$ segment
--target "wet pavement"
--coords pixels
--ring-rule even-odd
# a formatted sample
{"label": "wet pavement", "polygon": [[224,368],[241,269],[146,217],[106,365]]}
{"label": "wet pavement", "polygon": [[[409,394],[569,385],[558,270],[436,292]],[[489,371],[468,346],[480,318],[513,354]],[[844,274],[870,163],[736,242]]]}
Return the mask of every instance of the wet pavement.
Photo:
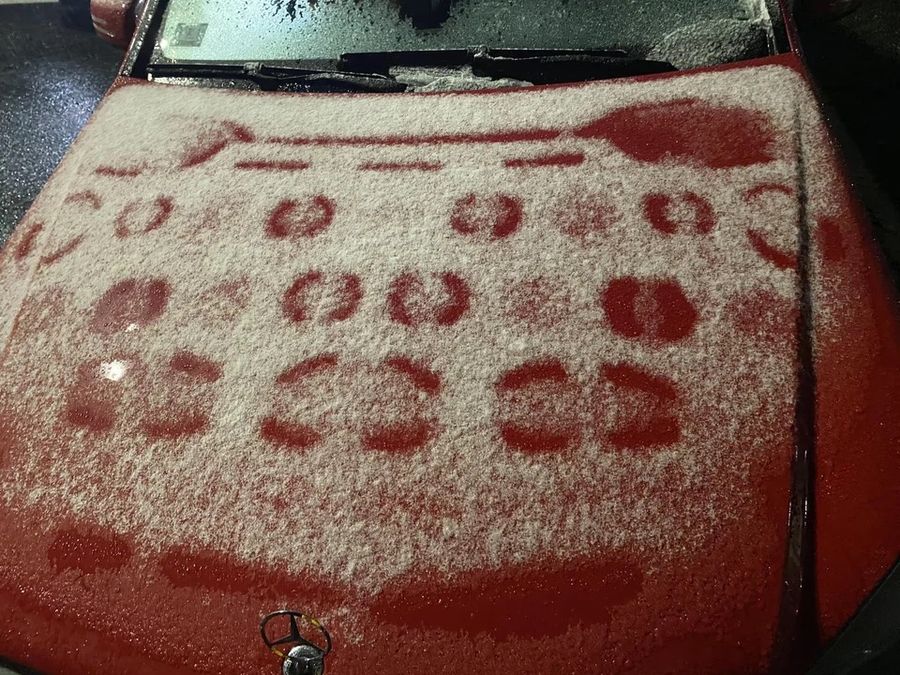
{"label": "wet pavement", "polygon": [[46,181],[114,78],[122,52],[100,40],[93,32],[63,25],[60,8],[54,4],[35,5],[0,5],[0,242],[4,241]]}
{"label": "wet pavement", "polygon": [[[4,241],[41,188],[114,77],[123,52],[102,42],[92,32],[64,25],[59,7],[54,4],[34,5],[0,5],[0,244]],[[893,219],[900,202],[900,189],[894,164],[900,152],[900,137],[896,122],[900,117],[900,2],[894,0],[868,0],[859,11],[837,22],[802,27],[807,59],[823,95],[845,137],[846,150],[857,185],[879,225],[878,233],[896,271],[900,270],[900,233]],[[831,666],[816,673],[846,672],[865,673],[900,672],[900,645],[890,627],[900,625],[900,582],[896,572],[870,610],[873,614],[847,633],[851,642],[832,655]],[[873,664],[853,670],[861,652],[871,647],[872,633],[879,634],[878,650],[892,644]]]}

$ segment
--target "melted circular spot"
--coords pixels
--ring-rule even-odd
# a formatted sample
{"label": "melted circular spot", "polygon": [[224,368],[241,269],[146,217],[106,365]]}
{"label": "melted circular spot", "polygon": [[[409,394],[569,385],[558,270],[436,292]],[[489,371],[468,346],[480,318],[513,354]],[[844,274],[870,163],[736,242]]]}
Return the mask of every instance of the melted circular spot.
{"label": "melted circular spot", "polygon": [[534,329],[546,329],[557,325],[566,319],[572,311],[570,294],[567,288],[552,280],[540,277],[511,284],[505,296],[507,316]]}
{"label": "melted circular spot", "polygon": [[23,303],[15,322],[14,335],[20,339],[32,335],[52,330],[58,330],[60,324],[64,319],[67,308],[71,306],[71,295],[62,285],[53,285],[35,295],[29,295]]}
{"label": "melted circular spot", "polygon": [[115,233],[117,237],[123,238],[135,234],[148,233],[161,227],[170,217],[174,209],[173,199],[167,196],[159,196],[152,200],[144,199],[139,199],[129,202],[116,217],[115,226]]}
{"label": "melted circular spot", "polygon": [[472,294],[468,283],[457,274],[450,272],[443,272],[424,276],[418,273],[407,273],[393,279],[387,297],[388,313],[392,321],[410,327],[417,327],[423,324],[433,324],[441,326],[451,326],[457,323],[469,309]]}
{"label": "melted circular spot", "polygon": [[326,421],[336,398],[347,393],[337,354],[323,353],[300,361],[282,371],[276,379],[270,411],[261,421],[259,433],[263,440],[273,445],[295,450],[304,450],[317,444],[332,428]]}
{"label": "melted circular spot", "polygon": [[703,234],[709,234],[716,226],[716,215],[709,201],[693,192],[686,192],[679,195],[670,195],[658,193],[647,194],[643,199],[643,213],[645,218],[655,230],[667,235],[673,235],[680,232]]}
{"label": "melted circular spot", "polygon": [[598,437],[605,439],[618,449],[631,450],[650,449],[672,445],[681,439],[681,426],[678,415],[680,395],[677,387],[669,378],[629,364],[605,364],[600,369],[600,378],[594,401],[595,426]]}
{"label": "melted circular spot", "polygon": [[611,328],[617,334],[630,339],[642,340],[650,343],[659,342],[663,343],[676,342],[690,336],[693,332],[699,317],[697,310],[691,301],[687,298],[678,282],[674,280],[640,280],[634,277],[621,277],[611,281],[600,294],[600,303]]}
{"label": "melted circular spot", "polygon": [[297,277],[282,297],[282,309],[285,316],[293,322],[298,323],[315,320],[319,323],[333,323],[347,320],[357,312],[363,296],[362,283],[356,274],[325,274],[314,269]]}
{"label": "melted circular spot", "polygon": [[266,233],[268,237],[275,239],[290,239],[299,240],[312,238],[326,230],[332,223],[336,209],[334,201],[323,195],[317,195],[303,199],[284,199],[269,214],[266,224]]}
{"label": "melted circular spot", "polygon": [[576,447],[581,441],[582,407],[580,387],[575,379],[570,376],[562,362],[554,357],[526,363],[505,373],[496,384],[498,399],[497,423],[502,441],[512,450],[529,454],[536,454],[565,451]]}
{"label": "melted circular spot", "polygon": [[451,228],[460,234],[484,240],[497,240],[507,238],[519,229],[522,219],[522,206],[520,200],[515,197],[505,194],[481,195],[471,193],[455,202],[450,219]]}
{"label": "melted circular spot", "polygon": [[118,421],[118,409],[122,402],[126,385],[138,382],[141,378],[143,369],[140,363],[132,357],[120,355],[107,359],[94,359],[83,362],[78,366],[75,383],[67,390],[64,418],[68,424],[99,434],[109,432]]}
{"label": "melted circular spot", "polygon": [[173,440],[205,433],[209,427],[215,391],[209,387],[219,381],[223,374],[223,364],[186,350],[179,350],[173,355],[165,366],[150,369],[142,385],[139,429],[150,440]]}
{"label": "melted circular spot", "polygon": [[127,279],[114,284],[99,300],[95,305],[90,326],[91,331],[103,335],[110,335],[129,329],[133,330],[132,326],[143,327],[159,319],[166,308],[171,290],[168,283],[163,279],[157,278]]}
{"label": "melted circular spot", "polygon": [[596,244],[620,219],[620,214],[612,202],[607,197],[597,194],[578,194],[569,198],[560,205],[556,218],[556,225],[562,233],[584,245]]}
{"label": "melted circular spot", "polygon": [[433,403],[440,393],[442,385],[440,376],[426,365],[404,356],[392,356],[371,372],[371,384],[364,408],[365,412],[356,423],[360,425],[362,446],[366,450],[396,453],[408,453],[423,447],[436,436],[438,427],[436,412]]}

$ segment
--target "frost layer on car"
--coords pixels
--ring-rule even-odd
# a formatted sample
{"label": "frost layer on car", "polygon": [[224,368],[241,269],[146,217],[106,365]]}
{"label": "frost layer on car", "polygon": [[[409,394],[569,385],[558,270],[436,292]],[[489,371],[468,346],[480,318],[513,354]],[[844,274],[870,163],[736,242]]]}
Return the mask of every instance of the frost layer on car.
{"label": "frost layer on car", "polygon": [[683,70],[763,57],[768,54],[769,33],[763,23],[728,19],[721,19],[691,24],[678,29],[668,34],[649,51],[648,58],[668,62],[677,68]]}
{"label": "frost layer on car", "polygon": [[299,607],[323,620],[335,637],[332,672],[459,672],[453,655],[472,653],[481,672],[657,672],[677,661],[689,672],[764,670],[792,634],[778,633],[784,583],[794,578],[785,557],[792,460],[796,446],[816,433],[819,622],[832,636],[897,554],[896,500],[885,490],[882,471],[896,461],[896,380],[882,378],[900,365],[895,313],[839,174],[809,86],[791,66],[773,64],[650,80],[434,96],[285,96],[136,84],[111,92],[3,252],[0,262],[0,505],[0,651],[46,672],[182,673],[194,666],[225,673],[266,673],[272,665],[255,629],[260,616],[280,606]]}
{"label": "frost layer on car", "polygon": [[219,0],[172,0],[167,7],[159,45],[159,55],[167,59],[260,61],[270,59],[334,59],[346,51],[412,50],[487,45],[494,47],[573,48],[622,48],[642,55],[674,29],[693,23],[723,19],[750,20],[759,18],[761,2],[744,0],[685,0],[681,2],[621,2],[617,0],[555,0],[551,2],[508,2],[504,0],[459,1],[450,3],[449,14],[434,30],[419,30],[404,13],[400,3],[345,0],[309,3],[305,2],[288,3],[273,1],[268,7],[237,0],[226,2]]}

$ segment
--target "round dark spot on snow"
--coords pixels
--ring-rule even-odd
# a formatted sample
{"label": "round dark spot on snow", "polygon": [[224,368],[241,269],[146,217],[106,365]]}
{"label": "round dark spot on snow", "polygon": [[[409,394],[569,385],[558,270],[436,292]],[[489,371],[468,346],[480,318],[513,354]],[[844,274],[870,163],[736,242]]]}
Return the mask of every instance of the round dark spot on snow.
{"label": "round dark spot on snow", "polygon": [[165,311],[171,290],[169,285],[165,280],[157,278],[127,279],[114,284],[96,303],[90,327],[93,332],[105,335],[110,335],[133,327],[142,327],[158,319]]}

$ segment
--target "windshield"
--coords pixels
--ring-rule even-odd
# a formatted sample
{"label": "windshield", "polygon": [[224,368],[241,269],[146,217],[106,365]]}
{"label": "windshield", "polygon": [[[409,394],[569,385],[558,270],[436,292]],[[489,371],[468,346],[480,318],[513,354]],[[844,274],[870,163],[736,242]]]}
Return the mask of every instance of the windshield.
{"label": "windshield", "polygon": [[170,0],[167,4],[153,59],[157,62],[197,62],[336,61],[342,53],[462,48],[482,44],[497,48],[586,49],[621,49],[642,58],[677,29],[700,24],[715,25],[714,38],[723,49],[716,61],[736,60],[721,22],[764,23],[769,17],[762,0],[423,0]]}

